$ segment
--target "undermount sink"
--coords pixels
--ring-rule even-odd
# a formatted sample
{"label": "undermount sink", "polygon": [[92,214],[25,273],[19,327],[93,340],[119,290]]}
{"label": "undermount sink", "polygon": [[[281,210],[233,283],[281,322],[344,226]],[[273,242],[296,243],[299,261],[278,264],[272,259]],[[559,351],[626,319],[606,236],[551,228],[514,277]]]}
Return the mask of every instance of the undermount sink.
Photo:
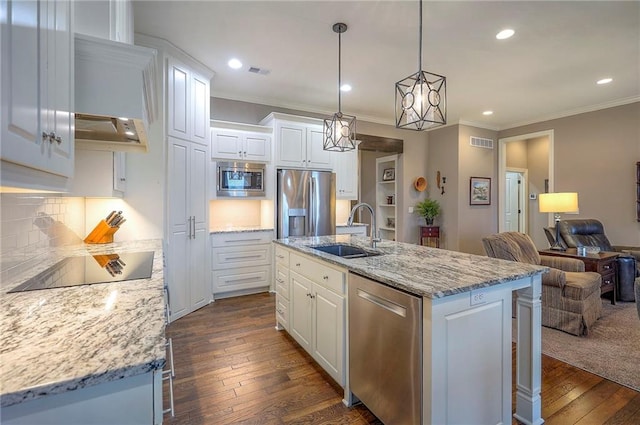
{"label": "undermount sink", "polygon": [[375,256],[380,255],[380,253],[366,250],[362,248],[356,246],[344,244],[332,244],[334,245],[315,246],[311,246],[311,248],[333,255],[343,258],[358,258]]}

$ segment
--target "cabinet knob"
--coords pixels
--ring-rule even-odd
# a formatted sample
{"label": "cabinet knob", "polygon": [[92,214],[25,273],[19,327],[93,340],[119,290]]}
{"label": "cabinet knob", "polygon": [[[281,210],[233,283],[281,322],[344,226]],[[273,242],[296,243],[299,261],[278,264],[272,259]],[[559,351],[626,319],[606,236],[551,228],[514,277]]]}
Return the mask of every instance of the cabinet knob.
{"label": "cabinet knob", "polygon": [[43,130],[42,135],[42,140],[45,141],[49,138],[49,135],[45,132]]}
{"label": "cabinet knob", "polygon": [[296,265],[295,263],[296,267],[300,267],[300,263],[296,263]]}
{"label": "cabinet knob", "polygon": [[54,132],[50,132],[48,136],[50,144],[51,142],[52,144],[55,139],[56,141],[56,134]]}
{"label": "cabinet knob", "polygon": [[326,275],[324,275],[323,278],[323,280],[327,280],[330,278]]}
{"label": "cabinet knob", "polygon": [[55,139],[55,140],[59,146],[62,142],[62,138],[60,136],[56,136]]}
{"label": "cabinet knob", "polygon": [[607,270],[611,269],[611,265],[604,265],[603,268]]}
{"label": "cabinet knob", "polygon": [[242,151],[239,151],[238,154],[240,156],[242,156]]}
{"label": "cabinet knob", "polygon": [[244,155],[246,158],[247,154],[246,151],[244,151]]}
{"label": "cabinet knob", "polygon": [[121,181],[123,182],[127,180],[126,179],[121,177],[120,180]]}

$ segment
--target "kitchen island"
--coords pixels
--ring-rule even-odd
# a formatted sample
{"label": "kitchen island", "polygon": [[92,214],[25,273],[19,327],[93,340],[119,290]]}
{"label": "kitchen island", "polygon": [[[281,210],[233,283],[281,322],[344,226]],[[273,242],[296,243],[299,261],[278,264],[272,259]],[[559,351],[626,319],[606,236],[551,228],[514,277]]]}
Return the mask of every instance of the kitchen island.
{"label": "kitchen island", "polygon": [[[54,248],[43,256],[38,266],[22,275],[2,283],[0,303],[0,395],[2,423],[162,423],[162,397],[161,372],[165,362],[165,310],[162,248],[160,240],[144,241]],[[144,251],[154,251],[152,278],[11,293],[6,292],[66,258],[91,254],[123,254]]]}
{"label": "kitchen island", "polygon": [[[349,359],[349,311],[339,315],[353,300],[347,299],[349,279],[354,274],[421,298],[422,374],[422,394],[421,399],[422,423],[511,423],[511,341],[512,291],[518,290],[517,311],[517,388],[515,417],[523,423],[542,424],[540,392],[541,370],[541,303],[541,276],[547,269],[543,267],[409,244],[387,241],[380,242],[375,249],[370,247],[368,238],[338,235],[318,237],[275,240],[276,287],[289,279],[289,300],[279,296],[286,291],[277,291],[276,317],[279,327],[287,330],[345,389],[345,402],[348,406],[355,401],[350,390],[349,363],[331,358],[334,352],[343,359]],[[314,247],[343,244],[362,248],[377,255],[358,258],[343,258],[314,249]],[[305,294],[317,315],[309,319],[298,320],[304,308]],[[312,333],[306,335],[297,322],[311,322]],[[327,340],[335,340],[333,344],[326,345]]]}

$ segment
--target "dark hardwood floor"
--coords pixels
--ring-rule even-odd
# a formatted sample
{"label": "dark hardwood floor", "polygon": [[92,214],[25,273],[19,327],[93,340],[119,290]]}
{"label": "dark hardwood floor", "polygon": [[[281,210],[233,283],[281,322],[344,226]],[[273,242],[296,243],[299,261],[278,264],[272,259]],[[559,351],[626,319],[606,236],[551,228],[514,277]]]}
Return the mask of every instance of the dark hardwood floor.
{"label": "dark hardwood floor", "polygon": [[[342,404],[342,390],[312,359],[286,332],[275,331],[274,306],[275,296],[267,293],[220,300],[172,323],[167,329],[167,336],[173,339],[176,375],[174,383],[175,418],[165,415],[165,424],[377,424],[381,423],[363,406],[348,408]],[[542,414],[546,424],[579,425],[616,424],[640,424],[640,393],[543,355],[542,362]],[[165,384],[164,401],[168,404],[168,390]]]}

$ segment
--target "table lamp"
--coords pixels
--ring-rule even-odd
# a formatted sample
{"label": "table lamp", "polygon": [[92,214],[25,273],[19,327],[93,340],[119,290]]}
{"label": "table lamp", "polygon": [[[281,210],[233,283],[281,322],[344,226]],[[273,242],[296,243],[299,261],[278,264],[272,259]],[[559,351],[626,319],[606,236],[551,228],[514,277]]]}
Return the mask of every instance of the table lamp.
{"label": "table lamp", "polygon": [[573,192],[566,193],[545,193],[539,195],[539,212],[544,213],[555,213],[555,229],[556,231],[555,242],[550,249],[563,251],[566,250],[560,243],[559,222],[561,213],[574,213],[578,212],[578,194]]}

